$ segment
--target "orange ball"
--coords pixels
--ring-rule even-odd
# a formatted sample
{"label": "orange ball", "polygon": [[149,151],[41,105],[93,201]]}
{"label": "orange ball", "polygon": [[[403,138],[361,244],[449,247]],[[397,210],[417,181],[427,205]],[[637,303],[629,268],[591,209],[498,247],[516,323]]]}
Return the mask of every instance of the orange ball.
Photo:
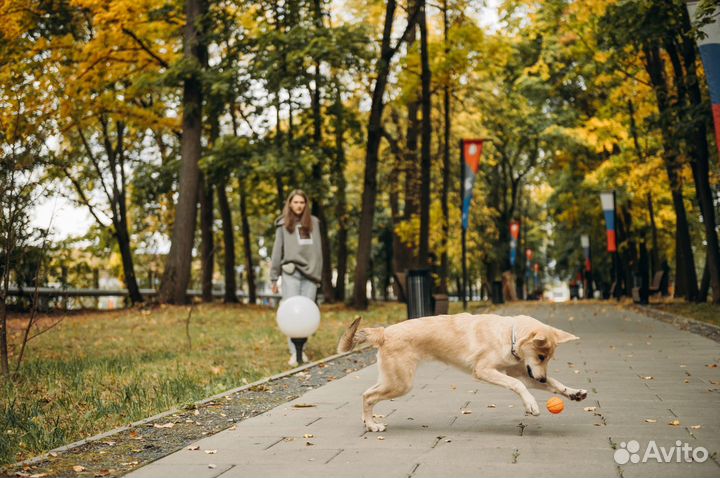
{"label": "orange ball", "polygon": [[553,397],[547,400],[547,407],[548,411],[554,414],[560,414],[564,409],[564,404],[563,400],[557,397]]}

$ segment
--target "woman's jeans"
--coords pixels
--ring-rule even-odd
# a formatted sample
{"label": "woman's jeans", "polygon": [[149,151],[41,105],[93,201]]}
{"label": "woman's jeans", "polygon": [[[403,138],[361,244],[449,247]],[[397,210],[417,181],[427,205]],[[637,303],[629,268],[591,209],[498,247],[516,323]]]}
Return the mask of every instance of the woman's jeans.
{"label": "woman's jeans", "polygon": [[[282,300],[295,296],[300,295],[307,297],[314,302],[316,300],[317,286],[313,281],[305,277],[297,269],[292,274],[282,273]],[[291,354],[295,354],[295,347],[291,340],[288,337],[288,346]]]}

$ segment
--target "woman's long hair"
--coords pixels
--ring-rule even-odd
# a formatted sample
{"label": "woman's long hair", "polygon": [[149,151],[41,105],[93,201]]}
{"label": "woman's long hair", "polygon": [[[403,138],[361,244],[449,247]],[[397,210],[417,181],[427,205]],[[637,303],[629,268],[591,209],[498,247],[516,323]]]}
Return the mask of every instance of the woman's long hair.
{"label": "woman's long hair", "polygon": [[[305,192],[297,188],[290,193],[283,209],[284,225],[288,232],[294,233],[297,222],[308,233],[312,231],[312,224],[309,200]],[[305,208],[302,214],[299,218],[294,214],[290,206],[292,199],[296,196],[301,196],[305,201]]]}

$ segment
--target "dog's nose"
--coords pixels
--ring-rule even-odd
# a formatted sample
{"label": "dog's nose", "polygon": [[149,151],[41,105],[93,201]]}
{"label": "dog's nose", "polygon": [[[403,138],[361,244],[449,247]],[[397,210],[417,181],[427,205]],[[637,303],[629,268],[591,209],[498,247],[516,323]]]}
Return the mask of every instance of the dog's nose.
{"label": "dog's nose", "polygon": [[537,380],[541,383],[546,383],[547,380],[546,377],[540,377],[542,378],[537,378]]}

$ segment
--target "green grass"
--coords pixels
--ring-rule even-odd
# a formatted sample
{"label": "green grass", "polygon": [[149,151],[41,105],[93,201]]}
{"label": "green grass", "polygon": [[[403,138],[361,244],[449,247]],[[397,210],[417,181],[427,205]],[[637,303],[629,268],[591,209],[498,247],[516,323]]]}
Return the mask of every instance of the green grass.
{"label": "green grass", "polygon": [[[144,311],[135,309],[110,312],[90,312],[65,318],[59,325],[31,341],[19,375],[15,381],[0,385],[0,464],[16,462],[51,449],[274,374],[287,369],[288,354],[286,339],[276,327],[274,310],[258,306],[196,305],[190,323],[191,349],[184,329],[188,307],[162,307]],[[322,306],[322,319],[319,331],[310,339],[306,351],[312,361],[335,353],[338,338],[357,312],[340,305]],[[403,303],[373,304],[369,310],[362,313],[365,325],[387,325],[403,320],[406,313]],[[9,327],[11,345],[19,343],[23,319],[13,319]],[[56,316],[41,320],[41,328],[57,320]]]}
{"label": "green grass", "polygon": [[720,326],[720,306],[709,303],[697,303],[675,302],[667,302],[665,303],[653,304],[653,307],[678,315],[690,318],[715,325]]}

